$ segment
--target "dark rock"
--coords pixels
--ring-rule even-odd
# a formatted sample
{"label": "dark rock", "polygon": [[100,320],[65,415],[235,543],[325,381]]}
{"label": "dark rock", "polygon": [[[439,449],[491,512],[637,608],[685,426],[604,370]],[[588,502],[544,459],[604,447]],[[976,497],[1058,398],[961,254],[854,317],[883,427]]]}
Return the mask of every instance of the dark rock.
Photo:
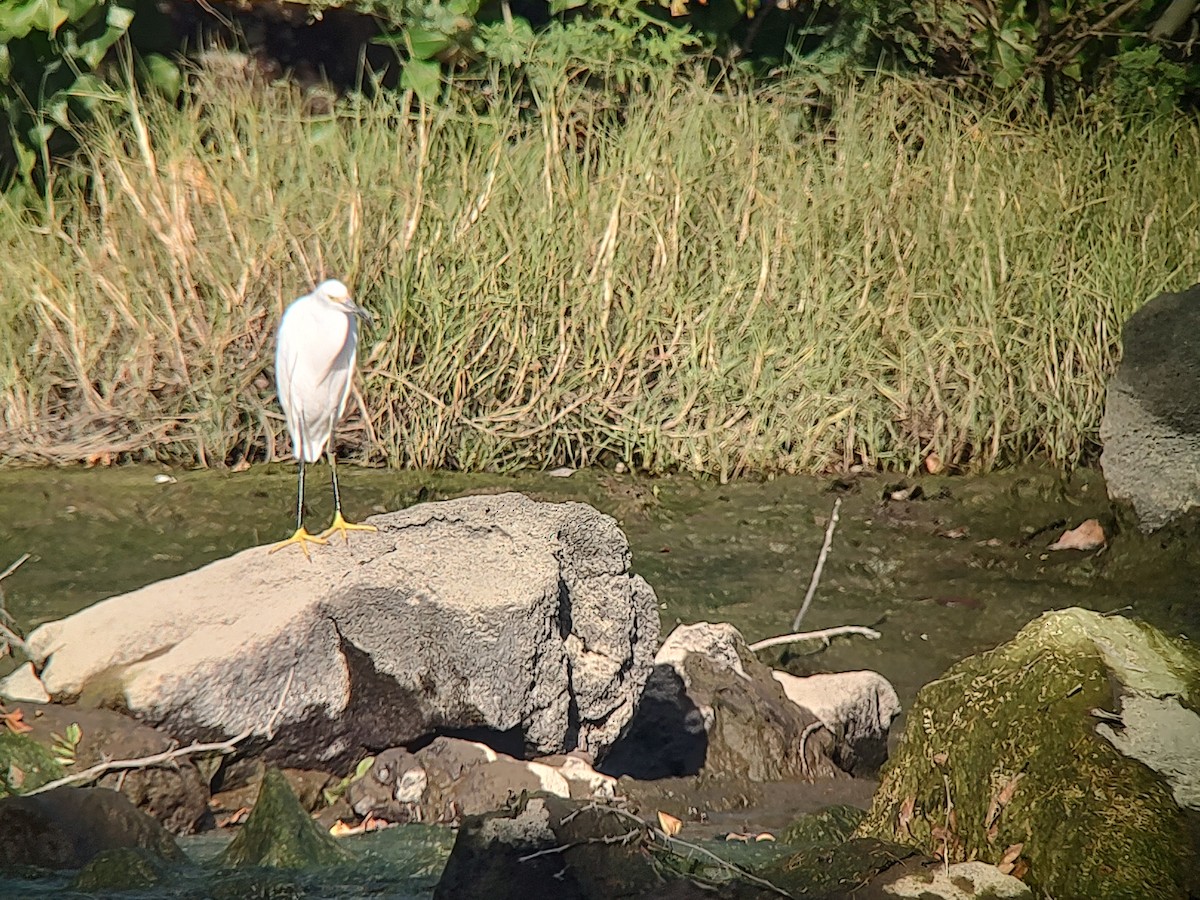
{"label": "dark rock", "polygon": [[[711,887],[698,887],[684,873],[690,868],[680,857],[661,864],[655,856],[663,850],[651,847],[648,827],[635,818],[614,809],[543,795],[525,795],[511,809],[464,821],[434,895],[434,900],[459,900],[485,897],[489,900],[529,900],[548,896],[560,900],[618,900],[622,898],[671,898],[675,900],[713,896]],[[728,878],[718,896],[733,898],[761,898],[772,894],[750,883]]]}
{"label": "dark rock", "polygon": [[655,657],[655,665],[633,720],[624,735],[602,760],[598,769],[608,775],[647,779],[693,775],[703,771],[705,777],[746,779],[757,782],[847,776],[829,758],[836,741],[814,714],[790,701],[768,667],[757,660],[732,625],[700,623],[675,629]]}
{"label": "dark rock", "polygon": [[321,830],[302,807],[278,769],[268,768],[265,773],[257,801],[250,815],[221,857],[221,864],[232,867],[255,866],[282,868],[300,868],[341,864],[353,860],[354,856],[326,832]]}
{"label": "dark rock", "polygon": [[71,890],[93,893],[103,891],[123,891],[149,888],[163,883],[170,877],[171,869],[160,857],[141,847],[124,847],[101,852],[94,857],[71,882]]}
{"label": "dark rock", "polygon": [[1109,382],[1104,416],[1099,430],[1103,449],[1101,463],[1111,498],[1132,503],[1143,531],[1155,531],[1200,505],[1200,284],[1178,294],[1162,294],[1149,301],[1127,320],[1122,333],[1123,353],[1121,364]]}
{"label": "dark rock", "polygon": [[[630,572],[630,545],[614,519],[580,503],[542,503],[511,493],[424,504],[373,518],[376,532],[357,534],[349,544],[333,542],[298,568],[294,555],[253,548],[184,575],[97,603],[73,616],[37,627],[27,641],[44,660],[36,674],[42,688],[55,700],[87,695],[99,705],[116,705],[184,740],[229,738],[250,728],[268,761],[295,766],[345,768],[370,749],[405,745],[438,733],[505,735],[529,756],[581,749],[598,754],[614,741],[628,722],[651,667],[659,626],[655,594],[644,580]],[[16,683],[29,697],[31,673],[23,671]],[[273,740],[265,741],[266,723],[273,723]]]}
{"label": "dark rock", "polygon": [[[135,759],[163,752],[179,744],[172,737],[116,711],[71,705],[21,703],[25,718],[32,728],[30,735],[48,748],[53,745],[54,735],[64,735],[69,725],[77,724],[81,731],[72,772],[83,770],[103,760]],[[178,758],[170,765],[121,770],[108,773],[96,782],[97,786],[118,789],[138,807],[152,816],[174,834],[190,834],[207,823],[209,794],[207,782],[191,759]]]}
{"label": "dark rock", "polygon": [[186,858],[172,836],[155,820],[139,810],[122,794],[104,788],[74,788],[66,787],[27,797],[0,798],[0,867],[33,866],[52,869],[76,869],[82,867],[103,851],[121,848],[143,848],[161,859],[181,862]]}

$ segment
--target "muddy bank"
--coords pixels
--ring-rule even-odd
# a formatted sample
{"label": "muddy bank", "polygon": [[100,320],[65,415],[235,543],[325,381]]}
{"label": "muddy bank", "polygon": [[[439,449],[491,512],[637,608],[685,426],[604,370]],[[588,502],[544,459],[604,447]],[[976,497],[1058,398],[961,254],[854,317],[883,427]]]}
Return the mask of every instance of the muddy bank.
{"label": "muddy bank", "polygon": [[[659,596],[664,635],[678,622],[729,620],[751,641],[787,631],[802,599],[835,496],[843,497],[841,517],[819,591],[803,625],[813,629],[843,624],[873,625],[883,634],[881,640],[842,639],[812,656],[784,651],[769,661],[799,673],[874,669],[892,681],[906,707],[919,687],[966,655],[996,646],[1044,610],[1079,605],[1105,612],[1123,608],[1170,633],[1200,636],[1200,609],[1194,603],[1194,585],[1200,581],[1200,546],[1143,536],[1115,521],[1098,471],[1080,470],[1066,480],[1043,468],[973,477],[788,477],[767,481],[743,480],[726,485],[684,477],[649,479],[589,469],[561,479],[539,473],[493,476],[345,468],[342,476],[347,510],[352,519],[422,500],[516,489],[547,500],[583,500],[618,518],[633,546],[633,568],[651,583]],[[283,465],[256,467],[241,473],[150,468],[0,469],[0,540],[5,564],[28,550],[33,558],[3,583],[8,607],[23,629],[76,611],[101,598],[185,571],[249,545],[287,536],[295,471]],[[1116,534],[1107,552],[1046,551],[1061,530],[1093,516]],[[310,482],[310,507],[320,513],[330,506],[324,467],[316,467]],[[907,500],[885,500],[897,487],[919,487]]]}

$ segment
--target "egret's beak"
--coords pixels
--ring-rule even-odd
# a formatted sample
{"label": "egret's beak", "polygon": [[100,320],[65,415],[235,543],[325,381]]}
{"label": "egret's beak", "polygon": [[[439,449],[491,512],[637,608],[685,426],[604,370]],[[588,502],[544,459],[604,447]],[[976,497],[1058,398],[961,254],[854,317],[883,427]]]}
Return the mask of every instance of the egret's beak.
{"label": "egret's beak", "polygon": [[376,319],[373,313],[355,303],[351,299],[347,298],[345,302],[346,309],[352,314],[369,323],[374,324]]}

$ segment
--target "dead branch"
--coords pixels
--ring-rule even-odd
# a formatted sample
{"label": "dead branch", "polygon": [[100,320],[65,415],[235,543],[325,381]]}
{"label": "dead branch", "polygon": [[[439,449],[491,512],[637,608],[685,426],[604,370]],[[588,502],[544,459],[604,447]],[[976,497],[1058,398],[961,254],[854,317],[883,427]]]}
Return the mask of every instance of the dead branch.
{"label": "dead branch", "polygon": [[801,622],[811,603],[820,580],[824,565],[830,549],[831,543],[839,518],[839,514],[842,498],[838,497],[835,501],[827,527],[823,544],[817,561],[802,605],[793,622],[793,631],[798,631]]}
{"label": "dead branch", "polygon": [[112,760],[99,763],[83,771],[50,782],[32,790],[24,792],[23,796],[31,796],[64,786],[93,780],[111,771],[147,768],[162,765],[179,758],[202,753],[215,752],[225,754],[232,752],[238,744],[253,734],[253,729],[247,729],[240,734],[225,741],[208,743],[193,743],[185,747],[172,749],[136,759]]}
{"label": "dead branch", "polygon": [[864,626],[844,625],[816,631],[790,634],[773,637],[761,640],[749,645],[750,651],[756,651],[786,644],[815,640],[823,640],[827,642],[829,638],[845,634],[858,634],[872,640],[879,639],[882,633]]}

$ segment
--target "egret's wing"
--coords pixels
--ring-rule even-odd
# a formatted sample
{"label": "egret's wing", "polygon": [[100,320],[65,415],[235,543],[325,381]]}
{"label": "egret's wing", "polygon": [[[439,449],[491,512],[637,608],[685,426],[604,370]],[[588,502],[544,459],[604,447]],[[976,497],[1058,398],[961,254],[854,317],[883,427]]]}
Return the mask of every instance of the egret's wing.
{"label": "egret's wing", "polygon": [[322,454],[347,396],[354,355],[354,344],[350,339],[350,323],[344,314],[326,310],[310,295],[294,302],[285,312],[278,331],[276,353],[276,379],[279,398],[293,443],[293,455],[308,462],[315,462]]}

